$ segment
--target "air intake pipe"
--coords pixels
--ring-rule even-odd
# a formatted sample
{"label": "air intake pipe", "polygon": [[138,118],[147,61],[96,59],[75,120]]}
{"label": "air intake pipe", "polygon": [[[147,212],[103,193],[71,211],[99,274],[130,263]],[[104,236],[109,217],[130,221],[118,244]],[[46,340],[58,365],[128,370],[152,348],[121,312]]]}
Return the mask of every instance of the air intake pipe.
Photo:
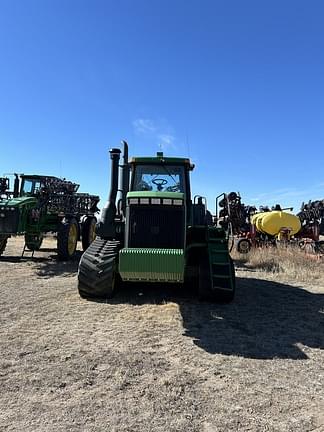
{"label": "air intake pipe", "polygon": [[116,214],[116,199],[118,188],[118,176],[120,153],[121,153],[120,149],[113,148],[109,150],[111,161],[111,178],[109,198],[102,211],[100,221],[97,225],[96,232],[99,237],[106,239],[113,238],[115,235],[115,226],[114,221]]}

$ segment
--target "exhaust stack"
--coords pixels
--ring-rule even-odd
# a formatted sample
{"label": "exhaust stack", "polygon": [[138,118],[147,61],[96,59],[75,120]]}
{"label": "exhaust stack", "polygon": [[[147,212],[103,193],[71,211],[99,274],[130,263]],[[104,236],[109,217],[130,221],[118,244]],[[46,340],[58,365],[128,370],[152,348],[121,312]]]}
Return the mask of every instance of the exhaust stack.
{"label": "exhaust stack", "polygon": [[14,184],[13,197],[16,198],[19,196],[19,178],[18,174],[15,173],[14,175],[15,177]]}
{"label": "exhaust stack", "polygon": [[129,190],[129,175],[128,154],[128,145],[126,141],[122,141],[123,147],[123,163],[122,167],[121,186],[121,206],[122,214],[125,218],[126,214],[126,197]]}
{"label": "exhaust stack", "polygon": [[101,218],[100,222],[97,225],[96,232],[98,236],[105,239],[109,239],[115,237],[115,226],[114,221],[116,214],[116,199],[118,188],[118,176],[120,153],[121,153],[120,149],[114,148],[109,150],[111,161],[111,178],[109,198],[102,211]]}

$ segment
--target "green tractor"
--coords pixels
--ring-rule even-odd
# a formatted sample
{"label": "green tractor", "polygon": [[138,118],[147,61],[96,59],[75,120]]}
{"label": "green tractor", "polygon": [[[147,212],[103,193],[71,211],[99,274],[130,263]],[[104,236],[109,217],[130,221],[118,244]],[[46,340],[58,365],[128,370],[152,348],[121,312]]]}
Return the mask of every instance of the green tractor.
{"label": "green tractor", "polygon": [[[213,225],[212,217],[206,206],[206,200],[199,196],[191,197],[189,173],[194,167],[187,158],[164,157],[163,152],[158,152],[156,157],[135,157],[128,161],[128,144],[124,142],[123,164],[119,166],[120,149],[110,149],[111,167],[111,184],[109,197],[96,228],[97,237],[81,257],[78,274],[78,287],[80,296],[84,298],[111,298],[119,285],[123,282],[182,283],[195,281],[200,299],[215,301],[229,302],[233,300],[235,291],[235,275],[233,262],[228,251],[228,240],[224,230]],[[120,167],[120,188],[118,189]],[[120,197],[116,199],[119,191]]]}
{"label": "green tractor", "polygon": [[75,253],[78,239],[82,237],[82,244],[84,251],[95,238],[95,228],[97,220],[95,214],[99,211],[96,204],[100,201],[98,196],[81,193],[77,193],[79,185],[53,176],[27,175],[15,175],[13,192],[9,190],[9,178],[0,178],[0,255],[5,251],[8,238],[14,235],[25,235],[25,243],[22,256],[28,248],[33,255],[35,251],[40,249],[44,234],[49,232],[57,233],[57,251],[60,259],[70,259]]}

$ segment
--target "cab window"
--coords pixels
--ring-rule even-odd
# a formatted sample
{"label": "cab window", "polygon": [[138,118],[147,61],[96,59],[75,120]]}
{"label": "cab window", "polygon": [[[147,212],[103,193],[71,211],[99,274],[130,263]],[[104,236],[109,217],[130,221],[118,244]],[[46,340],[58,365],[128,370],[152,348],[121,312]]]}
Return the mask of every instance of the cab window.
{"label": "cab window", "polygon": [[33,181],[31,180],[24,179],[22,188],[21,192],[21,196],[30,195],[32,194],[33,186]]}
{"label": "cab window", "polygon": [[132,190],[135,191],[143,191],[166,192],[185,192],[185,182],[184,167],[182,166],[159,164],[152,165],[136,165],[133,175]]}
{"label": "cab window", "polygon": [[32,196],[36,194],[40,191],[41,186],[41,182],[39,180],[33,179],[24,179],[23,182],[21,192],[21,196]]}

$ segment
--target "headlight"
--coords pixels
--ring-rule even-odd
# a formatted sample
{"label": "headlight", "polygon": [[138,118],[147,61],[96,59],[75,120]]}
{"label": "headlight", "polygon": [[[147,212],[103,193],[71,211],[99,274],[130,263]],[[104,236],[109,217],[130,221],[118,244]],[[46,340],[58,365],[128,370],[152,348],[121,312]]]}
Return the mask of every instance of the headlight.
{"label": "headlight", "polygon": [[11,207],[11,211],[15,211],[15,208],[13,207]]}

